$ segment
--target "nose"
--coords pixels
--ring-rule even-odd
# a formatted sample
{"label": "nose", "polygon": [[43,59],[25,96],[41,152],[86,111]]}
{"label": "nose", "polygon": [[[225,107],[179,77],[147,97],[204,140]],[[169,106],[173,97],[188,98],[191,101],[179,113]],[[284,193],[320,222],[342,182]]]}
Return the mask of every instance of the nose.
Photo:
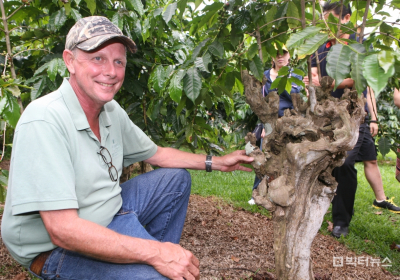
{"label": "nose", "polygon": [[115,78],[117,75],[116,67],[113,61],[109,61],[104,65],[103,70],[103,75],[108,76],[111,78]]}

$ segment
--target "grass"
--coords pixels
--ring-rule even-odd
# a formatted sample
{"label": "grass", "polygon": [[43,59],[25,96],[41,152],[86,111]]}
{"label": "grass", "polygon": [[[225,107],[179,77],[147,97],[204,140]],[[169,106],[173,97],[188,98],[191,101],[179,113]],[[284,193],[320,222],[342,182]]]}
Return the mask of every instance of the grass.
{"label": "grass", "polygon": [[[364,176],[364,169],[362,163],[357,163],[356,168],[358,171],[358,186],[355,203],[355,212],[350,227],[350,234],[345,238],[338,240],[343,243],[358,254],[364,252],[371,255],[375,258],[379,257],[382,261],[387,257],[391,262],[391,267],[384,267],[392,273],[396,275],[400,275],[400,253],[390,249],[390,245],[394,242],[400,245],[400,214],[396,214],[386,210],[380,210],[372,207],[372,203],[375,198],[372,190]],[[254,173],[240,172],[238,171],[230,173],[215,172],[207,173],[203,171],[190,171],[192,175],[192,193],[204,196],[217,196],[237,207],[240,207],[252,212],[259,212],[265,215],[270,215],[266,210],[261,207],[248,205],[247,201],[251,198],[251,194],[254,178]],[[400,203],[400,184],[395,178],[395,164],[396,156],[392,151],[384,158],[379,154],[378,160],[384,186],[385,194],[390,197],[396,197],[395,202]],[[327,221],[332,221],[330,209],[325,216],[323,224],[319,232],[326,235],[330,234],[327,229],[328,225]]]}

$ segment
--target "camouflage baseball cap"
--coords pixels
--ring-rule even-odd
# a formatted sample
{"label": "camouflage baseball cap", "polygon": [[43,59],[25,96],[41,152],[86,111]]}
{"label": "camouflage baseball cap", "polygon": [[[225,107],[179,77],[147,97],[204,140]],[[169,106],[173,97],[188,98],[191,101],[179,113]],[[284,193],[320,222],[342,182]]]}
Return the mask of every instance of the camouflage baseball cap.
{"label": "camouflage baseball cap", "polygon": [[121,30],[108,19],[106,17],[98,16],[91,16],[80,19],[70,30],[67,36],[66,40],[65,49],[71,50],[76,47],[84,51],[89,51],[93,50],[97,48],[107,41],[114,38],[118,39],[133,53],[137,52],[137,47],[133,40],[124,35]]}

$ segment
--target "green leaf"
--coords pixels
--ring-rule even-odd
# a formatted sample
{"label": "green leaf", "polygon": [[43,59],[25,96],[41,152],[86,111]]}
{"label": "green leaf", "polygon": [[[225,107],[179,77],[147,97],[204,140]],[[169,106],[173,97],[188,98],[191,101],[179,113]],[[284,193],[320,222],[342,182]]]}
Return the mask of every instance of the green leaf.
{"label": "green leaf", "polygon": [[326,68],[327,74],[335,80],[335,86],[334,90],[336,90],[337,86],[341,84],[345,78],[348,78],[350,73],[350,58],[351,50],[348,46],[341,44],[334,44],[327,55],[327,61]]}
{"label": "green leaf", "polygon": [[291,82],[289,83],[295,83],[295,84],[304,88],[305,88],[305,86],[304,82],[296,77],[292,77],[294,76],[291,77],[287,80]]}
{"label": "green leaf", "polygon": [[249,60],[253,59],[253,58],[257,53],[258,55],[258,45],[259,44],[256,43],[252,44],[249,48],[247,52],[247,57]]}
{"label": "green leaf", "polygon": [[124,21],[122,16],[117,12],[113,15],[113,16],[111,20],[111,22],[117,26],[122,30],[123,29]]}
{"label": "green leaf", "polygon": [[207,52],[202,56],[203,62],[203,64],[207,70],[208,73],[209,71],[209,64],[212,63],[212,58],[210,53],[208,52]]}
{"label": "green leaf", "polygon": [[[269,23],[272,22],[275,18],[275,16],[277,12],[277,8],[276,6],[272,6],[268,11],[266,15],[266,21],[270,24],[266,25],[263,29],[265,33],[266,32],[271,28],[274,23]],[[264,29],[265,27],[265,31]]]}
{"label": "green leaf", "polygon": [[141,0],[125,0],[125,2],[129,9],[132,10],[136,11],[140,16],[143,16],[144,12],[144,8]]}
{"label": "green leaf", "polygon": [[393,66],[395,61],[393,51],[383,51],[385,50],[378,52],[378,57],[379,65],[384,69],[385,73],[387,73],[389,69]]}
{"label": "green leaf", "polygon": [[188,0],[180,0],[177,4],[179,5],[177,6],[180,12],[179,13],[179,19],[181,20],[183,16],[183,14],[186,8]]}
{"label": "green leaf", "polygon": [[161,65],[157,65],[153,71],[151,73],[149,79],[149,85],[152,86],[155,91],[159,93],[163,90],[165,82],[167,78],[166,72],[163,66]]}
{"label": "green leaf", "polygon": [[356,43],[351,45],[350,46],[358,51],[358,53],[353,51],[351,54],[350,58],[351,64],[351,69],[350,76],[353,80],[354,81],[357,92],[361,94],[366,88],[367,86],[367,82],[364,76],[363,69],[363,63],[365,59],[366,55],[365,54],[366,51],[364,45]]}
{"label": "green leaf", "polygon": [[31,99],[32,101],[39,97],[42,93],[46,85],[46,79],[44,75],[42,79],[41,79],[33,85],[33,89],[31,91]]}
{"label": "green leaf", "polygon": [[186,105],[186,102],[187,98],[184,94],[181,98],[181,99],[176,109],[176,114],[178,117],[181,113],[181,112]]}
{"label": "green leaf", "polygon": [[[51,14],[49,20],[49,28],[54,31],[58,30],[59,28],[63,26],[67,19],[67,16],[65,12],[65,8],[61,8],[61,9]],[[36,36],[40,38],[40,36],[36,35]]]}
{"label": "green leaf", "polygon": [[0,175],[0,185],[4,186],[8,186],[8,178],[6,176],[2,175]]}
{"label": "green leaf", "polygon": [[333,34],[336,34],[338,29],[337,27],[338,21],[338,19],[332,14],[334,13],[329,13],[328,20],[327,19],[328,25],[328,26],[330,30]]}
{"label": "green leaf", "polygon": [[293,49],[298,47],[303,44],[303,43],[306,39],[311,37],[319,33],[319,31],[323,28],[312,26],[310,27],[308,27],[301,31],[296,33],[291,34],[287,42],[286,43],[287,48],[289,49]]}
{"label": "green leaf", "polygon": [[289,74],[289,72],[290,68],[287,66],[283,66],[280,70],[279,68],[278,75],[281,76],[285,76]]}
{"label": "green leaf", "polygon": [[78,21],[82,18],[82,16],[79,12],[79,11],[73,8],[71,10],[71,15],[73,19],[77,22]]}
{"label": "green leaf", "polygon": [[257,54],[249,64],[250,69],[255,77],[262,82],[263,76],[264,71],[262,62],[258,55]]}
{"label": "green leaf", "polygon": [[235,78],[235,85],[240,93],[243,94],[244,92],[244,88],[243,84],[239,79]]}
{"label": "green leaf", "polygon": [[[289,1],[287,12],[287,16],[289,17],[298,18],[300,19],[300,16],[299,11],[296,5],[293,1]],[[290,28],[294,28],[300,25],[301,21],[299,20],[288,18],[287,20],[289,27]]]}
{"label": "green leaf", "polygon": [[178,103],[180,102],[182,95],[182,91],[183,87],[182,84],[182,80],[185,74],[185,71],[183,70],[177,70],[173,75],[170,82],[169,89],[169,93],[172,100]]}
{"label": "green leaf", "polygon": [[175,14],[177,8],[177,4],[178,3],[174,2],[172,3],[166,7],[165,11],[162,16],[165,22],[168,23],[171,19],[174,14]]}
{"label": "green leaf", "polygon": [[280,80],[283,78],[278,76],[272,83],[270,87],[272,89],[278,88],[279,84],[280,84]]}
{"label": "green leaf", "polygon": [[224,46],[217,40],[213,42],[213,43],[209,45],[208,49],[213,55],[217,57],[222,58],[224,54]]}
{"label": "green leaf", "polygon": [[301,45],[298,50],[298,54],[299,58],[302,58],[315,52],[328,38],[328,34],[323,33],[320,33],[316,34],[312,37],[305,40],[304,44]]}
{"label": "green leaf", "polygon": [[275,15],[274,19],[279,19],[285,16],[287,10],[289,5],[288,6],[288,2],[291,2],[289,1],[287,2],[281,2],[277,11]]}
{"label": "green leaf", "polygon": [[194,64],[195,64],[196,67],[201,71],[209,73],[208,69],[206,68],[204,64],[203,57],[197,57]]}
{"label": "green leaf", "polygon": [[379,151],[382,155],[383,157],[390,152],[390,149],[392,145],[390,139],[383,136],[378,141],[378,145]]}
{"label": "green leaf", "polygon": [[85,0],[86,3],[88,8],[89,8],[91,14],[94,15],[96,8],[96,0]]}
{"label": "green leaf", "polygon": [[7,101],[2,113],[3,118],[14,128],[15,128],[20,117],[20,108],[18,104],[17,99],[14,97],[7,97],[7,96],[2,99],[7,99]]}
{"label": "green leaf", "polygon": [[202,83],[201,78],[195,66],[193,66],[187,70],[186,74],[183,79],[183,87],[187,97],[194,103],[195,103],[195,101],[199,95],[202,87]]}
{"label": "green leaf", "polygon": [[371,54],[364,59],[364,75],[367,81],[369,86],[371,87],[374,92],[376,98],[378,97],[380,92],[386,87],[388,80],[394,73],[394,65],[385,73],[384,69],[380,67],[378,58],[378,54]]}
{"label": "green leaf", "polygon": [[48,76],[51,81],[54,81],[57,75],[58,71],[58,67],[59,61],[58,63],[58,58],[54,58],[56,59],[51,60],[48,65],[47,72]]}
{"label": "green leaf", "polygon": [[[278,87],[278,94],[279,94],[283,93],[286,89],[287,88],[287,84],[288,80],[287,77],[282,77],[279,82]],[[289,93],[291,89],[291,84],[290,86]]]}
{"label": "green leaf", "polygon": [[7,90],[11,92],[13,96],[18,97],[21,95],[21,92],[18,86],[16,85],[12,85],[8,87],[7,86]]}
{"label": "green leaf", "polygon": [[301,70],[296,68],[297,69],[293,69],[292,73],[293,71],[293,73],[301,76],[304,77],[305,73]]}

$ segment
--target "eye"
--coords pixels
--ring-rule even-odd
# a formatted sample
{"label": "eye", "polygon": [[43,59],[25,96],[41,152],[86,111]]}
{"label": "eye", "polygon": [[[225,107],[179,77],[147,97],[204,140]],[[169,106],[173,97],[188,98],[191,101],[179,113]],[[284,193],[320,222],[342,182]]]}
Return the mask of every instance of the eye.
{"label": "eye", "polygon": [[115,60],[115,63],[119,66],[124,67],[125,65],[125,61],[121,60]]}
{"label": "eye", "polygon": [[98,57],[93,58],[97,61],[101,61],[101,57],[98,56]]}

